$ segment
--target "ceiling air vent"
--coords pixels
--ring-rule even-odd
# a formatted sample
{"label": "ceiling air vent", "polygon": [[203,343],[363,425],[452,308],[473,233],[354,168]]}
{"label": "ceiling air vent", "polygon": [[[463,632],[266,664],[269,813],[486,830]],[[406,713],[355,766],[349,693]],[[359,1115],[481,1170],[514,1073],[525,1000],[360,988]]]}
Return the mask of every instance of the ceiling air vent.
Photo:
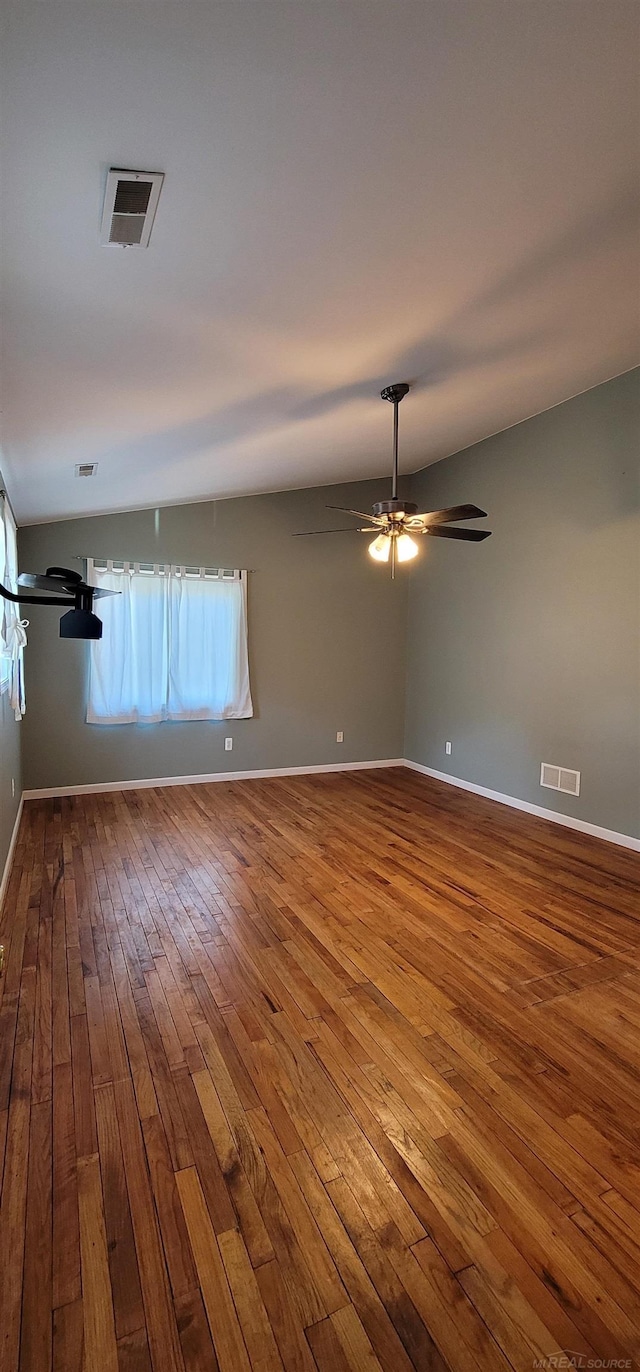
{"label": "ceiling air vent", "polygon": [[540,785],[552,789],[575,796],[580,796],[580,772],[549,764],[541,763]]}
{"label": "ceiling air vent", "polygon": [[75,477],[90,477],[94,476],[97,470],[98,463],[84,463],[75,465]]}
{"label": "ceiling air vent", "polygon": [[134,171],[111,168],[108,174],[105,195],[100,238],[101,243],[144,248],[148,246],[164,174]]}

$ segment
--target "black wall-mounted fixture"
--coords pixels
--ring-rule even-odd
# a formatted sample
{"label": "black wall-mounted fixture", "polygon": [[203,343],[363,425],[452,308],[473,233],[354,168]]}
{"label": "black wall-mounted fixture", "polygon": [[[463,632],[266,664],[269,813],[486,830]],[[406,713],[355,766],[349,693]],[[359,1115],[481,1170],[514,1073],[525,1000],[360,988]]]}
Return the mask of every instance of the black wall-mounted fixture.
{"label": "black wall-mounted fixture", "polygon": [[[93,612],[93,599],[118,593],[108,589],[89,586],[77,572],[65,568],[49,567],[44,575],[23,573],[18,578],[18,586],[47,593],[38,595],[13,593],[0,583],[0,595],[13,603],[70,607],[60,621],[60,638],[99,640],[102,636],[102,621]],[[59,595],[60,590],[66,594]]]}

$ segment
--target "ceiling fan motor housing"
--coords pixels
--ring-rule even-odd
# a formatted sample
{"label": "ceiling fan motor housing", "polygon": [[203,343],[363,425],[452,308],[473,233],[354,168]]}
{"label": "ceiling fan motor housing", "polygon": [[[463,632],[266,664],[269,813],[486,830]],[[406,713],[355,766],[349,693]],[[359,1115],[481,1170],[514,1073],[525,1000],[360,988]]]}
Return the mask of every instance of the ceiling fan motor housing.
{"label": "ceiling fan motor housing", "polygon": [[417,512],[418,508],[416,504],[396,499],[391,499],[377,502],[373,505],[374,517],[388,516],[392,519],[400,520],[405,517],[414,516]]}

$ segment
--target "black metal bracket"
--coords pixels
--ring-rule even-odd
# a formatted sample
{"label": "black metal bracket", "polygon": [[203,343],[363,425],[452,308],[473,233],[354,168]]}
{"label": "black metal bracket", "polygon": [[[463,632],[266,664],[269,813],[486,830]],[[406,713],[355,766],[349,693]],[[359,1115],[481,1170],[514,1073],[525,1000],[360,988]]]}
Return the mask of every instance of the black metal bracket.
{"label": "black metal bracket", "polygon": [[76,606],[76,597],[41,596],[37,596],[21,593],[13,593],[0,583],[0,595],[4,598],[14,603],[38,605],[52,605],[57,606],[72,607]]}

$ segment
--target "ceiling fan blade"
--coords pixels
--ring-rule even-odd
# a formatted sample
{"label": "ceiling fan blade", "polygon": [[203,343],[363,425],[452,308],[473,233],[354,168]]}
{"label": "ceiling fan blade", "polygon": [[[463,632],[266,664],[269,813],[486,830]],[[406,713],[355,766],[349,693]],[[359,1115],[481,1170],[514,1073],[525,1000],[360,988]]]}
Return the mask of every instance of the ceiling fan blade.
{"label": "ceiling fan blade", "polygon": [[483,530],[468,530],[446,527],[436,527],[425,527],[423,531],[427,535],[466,541],[480,542],[492,535],[491,531]]}
{"label": "ceiling fan blade", "polygon": [[441,510],[429,512],[415,516],[425,525],[437,525],[469,519],[483,518],[487,517],[486,512],[472,504],[464,504]]}
{"label": "ceiling fan blade", "polygon": [[369,532],[373,533],[378,531],[376,525],[366,529],[346,528],[296,532],[293,537],[308,536],[317,536],[323,534],[331,534],[339,532],[346,532],[350,533],[359,532]]}
{"label": "ceiling fan blade", "polygon": [[376,524],[383,522],[378,517],[344,507],[335,507],[331,505],[326,507],[326,508],[348,513],[358,518],[363,518],[371,523]]}
{"label": "ceiling fan blade", "polygon": [[[94,599],[119,594],[121,593],[112,589],[106,588],[86,587],[86,589],[92,591]],[[83,582],[82,589],[85,589],[85,585]]]}

